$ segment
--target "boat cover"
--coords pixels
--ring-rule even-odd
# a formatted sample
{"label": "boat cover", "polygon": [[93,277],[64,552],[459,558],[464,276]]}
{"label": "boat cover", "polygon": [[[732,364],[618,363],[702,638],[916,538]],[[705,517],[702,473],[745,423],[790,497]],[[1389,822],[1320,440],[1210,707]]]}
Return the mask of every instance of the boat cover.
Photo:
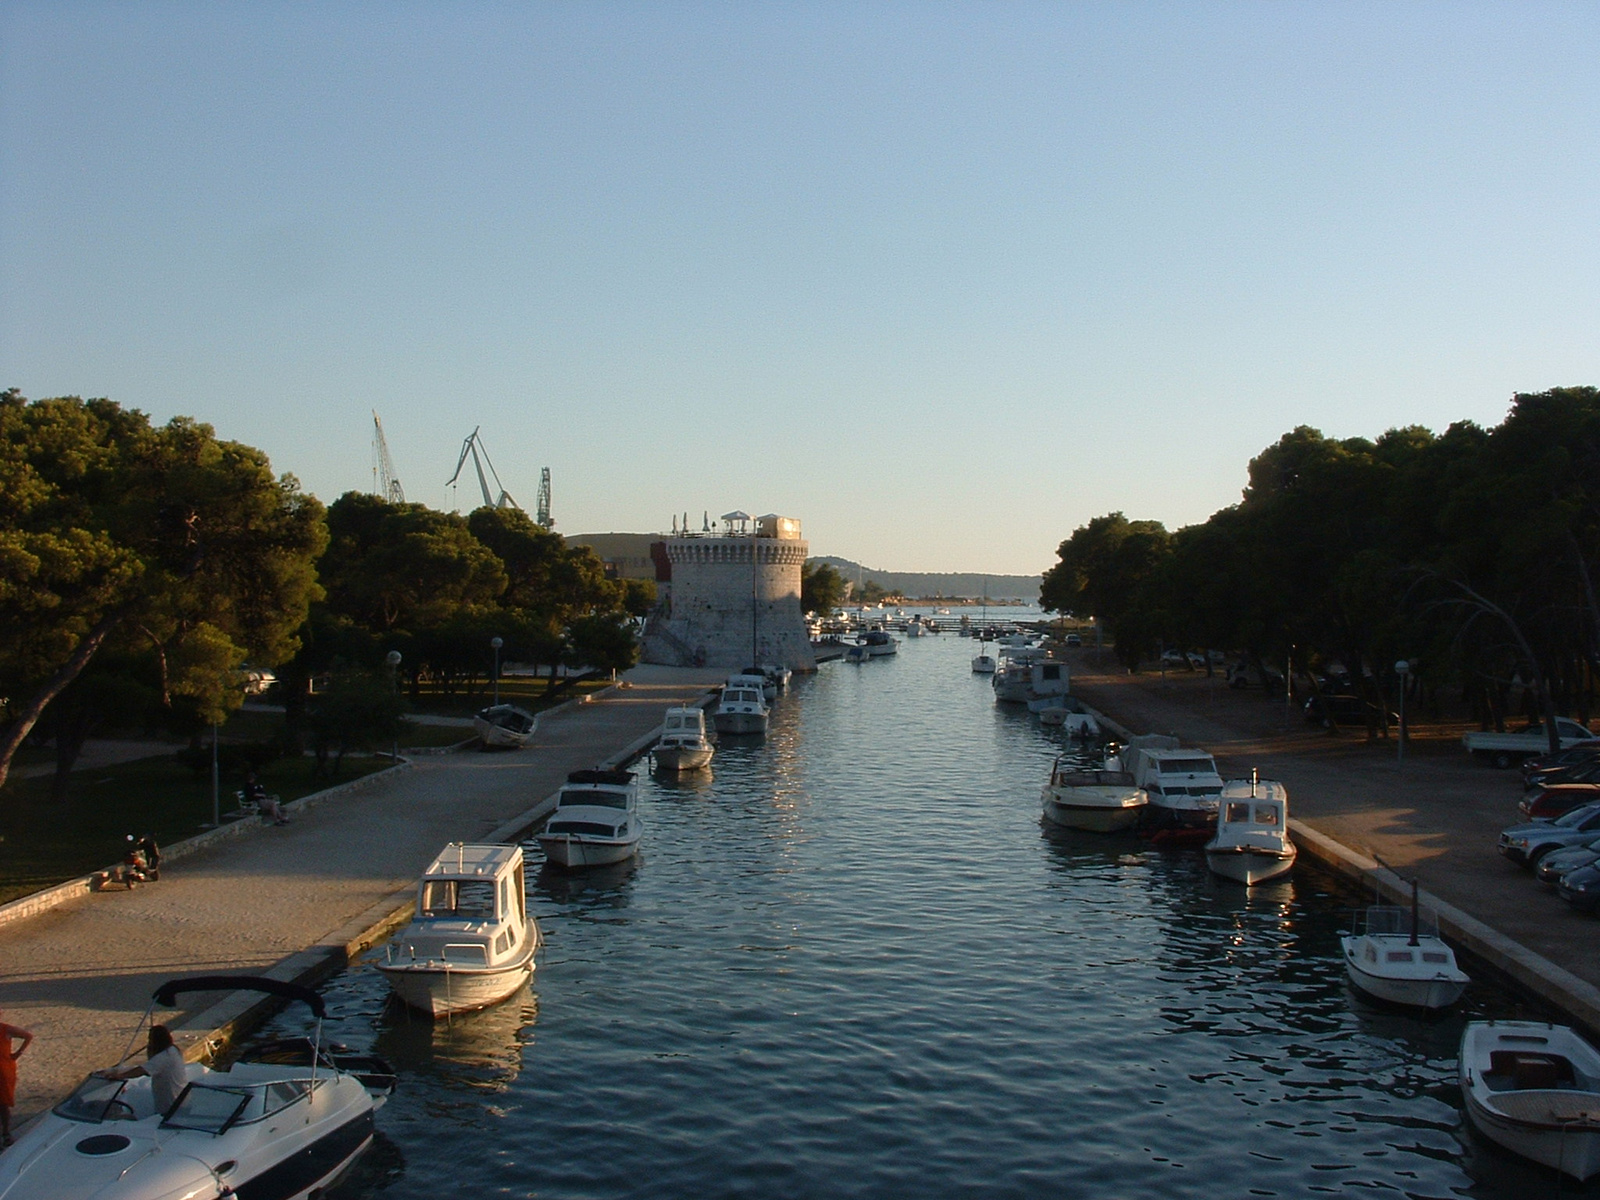
{"label": "boat cover", "polygon": [[154,1001],[166,1007],[176,1007],[176,996],[188,992],[211,991],[258,991],[307,1004],[319,1020],[325,1016],[325,1008],[321,995],[306,987],[261,976],[239,975],[207,975],[170,980],[159,987],[153,995]]}

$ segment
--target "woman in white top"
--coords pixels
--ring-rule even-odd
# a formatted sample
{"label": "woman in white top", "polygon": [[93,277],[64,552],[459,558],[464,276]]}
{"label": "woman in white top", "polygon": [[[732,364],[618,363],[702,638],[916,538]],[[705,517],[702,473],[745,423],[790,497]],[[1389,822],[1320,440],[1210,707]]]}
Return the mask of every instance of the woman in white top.
{"label": "woman in white top", "polygon": [[108,1078],[121,1080],[148,1075],[151,1079],[151,1089],[156,1111],[165,1114],[172,1108],[188,1082],[186,1064],[182,1054],[175,1045],[170,1031],[163,1025],[151,1025],[147,1042],[147,1061],[146,1065],[110,1070],[101,1073]]}

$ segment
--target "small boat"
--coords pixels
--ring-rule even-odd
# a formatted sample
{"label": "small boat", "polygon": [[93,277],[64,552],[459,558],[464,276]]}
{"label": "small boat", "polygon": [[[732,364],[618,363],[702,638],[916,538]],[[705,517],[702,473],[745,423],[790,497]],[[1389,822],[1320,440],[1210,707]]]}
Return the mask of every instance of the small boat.
{"label": "small boat", "polygon": [[740,686],[757,688],[761,691],[764,701],[769,705],[776,701],[778,686],[776,679],[768,676],[760,667],[752,666],[746,668],[738,674],[729,677],[725,686]]}
{"label": "small boat", "polygon": [[847,644],[844,648],[844,657],[845,661],[857,663],[865,663],[870,657],[866,646],[858,644]]}
{"label": "small boat", "polygon": [[421,876],[413,920],[387,948],[385,959],[376,965],[396,995],[412,1009],[436,1017],[487,1007],[512,995],[531,978],[541,937],[537,923],[526,911],[523,851],[516,845],[450,843],[440,853]]}
{"label": "small boat", "polygon": [[777,664],[761,664],[759,670],[781,691],[786,690],[792,680],[793,672],[790,668]]}
{"label": "small boat", "polygon": [[72,1195],[103,1200],[167,1200],[172,1197],[279,1196],[323,1195],[372,1142],[375,1112],[395,1089],[394,1070],[376,1056],[335,1056],[321,1043],[324,999],[310,988],[257,976],[200,976],[170,980],[155,991],[152,1005],[176,1006],[178,996],[196,992],[257,991],[308,1005],[316,1019],[315,1036],[277,1043],[261,1055],[218,1069],[198,1063],[185,1064],[186,1086],[164,1111],[157,1109],[152,1077],[112,1078],[110,1073],[94,1072],[69,1096],[43,1115],[0,1158],[0,1195],[7,1200],[55,1200]]}
{"label": "small boat", "polygon": [[1223,786],[1216,837],[1205,846],[1206,862],[1213,873],[1249,886],[1282,876],[1292,868],[1298,851],[1287,831],[1287,792],[1282,783],[1254,778],[1229,781]]}
{"label": "small boat", "polygon": [[732,734],[752,734],[766,732],[770,712],[760,687],[753,685],[736,685],[731,681],[723,688],[719,702],[713,714],[713,723],[717,733]]}
{"label": "small boat", "polygon": [[519,748],[527,744],[537,730],[538,718],[522,708],[507,704],[488,706],[476,714],[473,723],[474,728],[485,747]]}
{"label": "small boat", "polygon": [[675,706],[667,709],[663,721],[661,737],[650,753],[659,769],[670,772],[693,770],[707,766],[712,760],[715,748],[706,735],[704,711],[699,706]]}
{"label": "small boat", "polygon": [[1569,1027],[1530,1021],[1467,1022],[1459,1049],[1459,1077],[1469,1119],[1478,1131],[1507,1150],[1583,1182],[1600,1173],[1600,1053]]}
{"label": "small boat", "polygon": [[1093,714],[1075,697],[1063,694],[1030,701],[1027,707],[1039,717],[1041,725],[1049,727],[1062,727],[1073,737],[1088,739],[1100,739],[1102,731]]}
{"label": "small boat", "polygon": [[1146,823],[1156,830],[1156,840],[1165,845],[1205,844],[1215,829],[1223,784],[1212,756],[1203,750],[1179,748],[1175,739],[1161,735],[1142,735],[1131,739],[1123,753],[1123,759],[1151,800],[1145,815]]}
{"label": "small boat", "polygon": [[637,811],[637,789],[633,772],[601,769],[573,771],[559,794],[554,812],[536,839],[550,863],[569,868],[600,866],[623,861],[636,853],[643,829]]}
{"label": "small boat", "polygon": [[868,657],[882,657],[896,655],[900,642],[879,626],[859,634],[856,644],[865,647]]}
{"label": "small boat", "polygon": [[1413,880],[1413,902],[1410,910],[1396,906],[1373,906],[1366,909],[1360,926],[1341,941],[1347,976],[1357,990],[1380,1001],[1431,1012],[1447,1009],[1458,1000],[1471,979],[1458,968],[1452,949],[1438,936],[1436,920],[1421,911],[1417,899],[1417,885]]}
{"label": "small boat", "polygon": [[1149,803],[1146,793],[1135,785],[1131,774],[1121,770],[1085,769],[1071,761],[1072,756],[1061,756],[1054,761],[1049,781],[1040,793],[1044,817],[1059,825],[1092,832],[1113,832],[1130,828],[1138,822],[1142,809]]}
{"label": "small boat", "polygon": [[997,665],[995,657],[988,652],[988,643],[980,640],[980,652],[971,661],[971,668],[974,673],[981,674],[994,674]]}

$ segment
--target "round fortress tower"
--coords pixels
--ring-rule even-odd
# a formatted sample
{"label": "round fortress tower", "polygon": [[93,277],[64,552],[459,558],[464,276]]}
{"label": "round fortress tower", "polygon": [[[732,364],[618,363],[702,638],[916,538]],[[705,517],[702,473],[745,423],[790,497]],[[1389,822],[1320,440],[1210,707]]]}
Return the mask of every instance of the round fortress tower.
{"label": "round fortress tower", "polygon": [[809,552],[797,519],[768,515],[756,519],[737,511],[721,518],[722,530],[698,533],[678,532],[662,542],[671,577],[647,625],[643,641],[643,660],[650,663],[735,669],[756,664],[778,664],[799,671],[812,671],[816,665],[800,602],[802,567]]}

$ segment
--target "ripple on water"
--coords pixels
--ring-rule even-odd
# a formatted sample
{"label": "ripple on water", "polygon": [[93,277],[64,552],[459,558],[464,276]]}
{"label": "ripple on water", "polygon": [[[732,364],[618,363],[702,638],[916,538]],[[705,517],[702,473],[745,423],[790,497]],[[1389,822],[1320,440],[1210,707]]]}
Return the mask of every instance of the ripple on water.
{"label": "ripple on water", "polygon": [[[388,1054],[402,1070],[402,1089],[378,1120],[384,1138],[338,1195],[934,1197],[1352,1195],[1524,1197],[1549,1192],[1549,1178],[1478,1146],[1463,1133],[1453,1063],[1463,1015],[1433,1024],[1363,1006],[1342,985],[1336,944],[1351,899],[1302,866],[1290,880],[1248,891],[1209,876],[1199,855],[1156,852],[1134,838],[1075,835],[1040,822],[1038,790],[1063,740],[1027,715],[995,706],[986,680],[969,675],[970,641],[930,637],[907,643],[896,660],[826,666],[779,701],[768,738],[724,742],[708,775],[643,782],[644,852],[636,863],[587,875],[536,871],[529,896],[548,938],[533,988],[518,1000],[435,1027],[385,1003],[381,977],[362,963],[328,984],[334,1038]],[[1471,1015],[1510,1013],[1518,1002],[1490,987],[1474,986],[1466,1006]]]}

